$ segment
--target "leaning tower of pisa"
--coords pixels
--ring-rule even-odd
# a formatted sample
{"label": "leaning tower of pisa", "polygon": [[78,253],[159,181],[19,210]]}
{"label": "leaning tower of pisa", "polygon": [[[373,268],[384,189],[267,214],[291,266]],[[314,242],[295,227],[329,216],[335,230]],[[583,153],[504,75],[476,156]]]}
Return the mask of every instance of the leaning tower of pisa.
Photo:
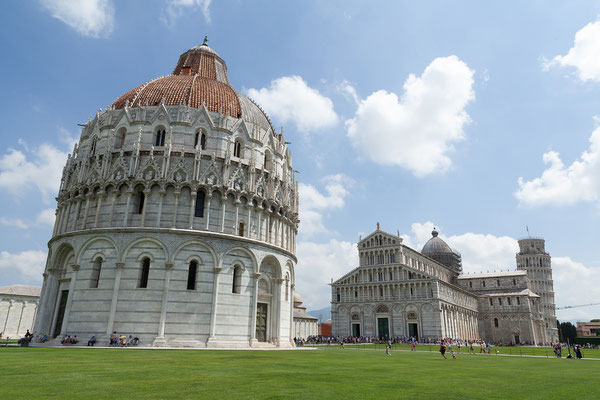
{"label": "leaning tower of pisa", "polygon": [[530,287],[533,292],[540,296],[540,306],[544,316],[545,336],[545,342],[557,342],[559,339],[556,321],[554,291],[553,286],[551,258],[545,249],[545,239],[529,237],[518,240],[520,251],[516,254],[517,269],[526,271],[530,283]]}

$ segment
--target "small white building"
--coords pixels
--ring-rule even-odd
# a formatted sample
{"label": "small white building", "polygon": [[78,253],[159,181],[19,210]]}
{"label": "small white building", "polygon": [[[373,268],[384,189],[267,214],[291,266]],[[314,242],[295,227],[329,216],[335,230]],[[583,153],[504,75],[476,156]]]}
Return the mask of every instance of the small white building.
{"label": "small white building", "polygon": [[294,336],[297,338],[301,338],[305,339],[311,336],[317,336],[319,333],[318,319],[306,312],[306,308],[302,304],[302,298],[298,292],[294,292],[294,308],[293,312],[294,330]]}
{"label": "small white building", "polygon": [[7,337],[16,338],[24,336],[28,329],[32,332],[40,295],[41,287],[18,285],[0,287],[0,332],[3,338]]}

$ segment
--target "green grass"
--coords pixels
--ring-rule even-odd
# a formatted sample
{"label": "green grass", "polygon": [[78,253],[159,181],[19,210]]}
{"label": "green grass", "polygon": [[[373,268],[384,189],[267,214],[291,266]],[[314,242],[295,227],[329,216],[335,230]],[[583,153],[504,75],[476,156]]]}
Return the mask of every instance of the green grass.
{"label": "green grass", "polygon": [[215,351],[69,348],[31,348],[1,347],[2,377],[0,384],[0,399],[26,399],[49,398],[72,399],[279,399],[293,398],[310,399],[389,399],[405,398],[466,399],[596,399],[600,397],[597,371],[600,361],[470,355],[459,355],[456,360],[443,360],[438,352],[413,352],[397,351],[386,357],[384,350],[363,350],[334,348],[311,351]]}
{"label": "green grass", "polygon": [[[530,355],[549,357],[554,357],[553,348],[547,347],[510,346],[505,347],[499,346],[493,346],[490,353],[495,354],[496,350],[500,354],[521,355],[525,356]],[[381,349],[385,349],[385,344],[345,344],[346,348]],[[437,352],[439,349],[439,345],[431,344],[420,344],[415,347],[417,351]],[[584,358],[600,358],[600,349],[582,349]],[[391,348],[398,350],[410,350],[412,345],[406,344],[394,344]],[[325,345],[320,344],[318,345],[307,345],[307,347],[316,347],[320,348],[329,347],[339,347],[339,344]],[[470,350],[468,346],[462,346],[462,353],[469,353]],[[565,357],[568,355],[568,349],[562,348],[562,356]],[[474,352],[479,353],[481,348],[474,346]],[[458,353],[458,347],[452,346],[454,350]],[[575,355],[572,350],[573,357]]]}

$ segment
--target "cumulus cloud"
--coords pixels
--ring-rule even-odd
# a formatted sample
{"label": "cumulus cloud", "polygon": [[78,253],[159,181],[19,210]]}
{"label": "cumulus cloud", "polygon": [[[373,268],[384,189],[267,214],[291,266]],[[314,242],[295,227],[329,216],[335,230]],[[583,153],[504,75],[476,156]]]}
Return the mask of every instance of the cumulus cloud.
{"label": "cumulus cloud", "polygon": [[575,68],[575,74],[582,82],[591,81],[600,82],[600,20],[589,23],[578,31],[575,35],[574,45],[566,55],[559,55],[555,57],[550,61],[544,61],[542,65],[544,70],[548,70],[551,66],[570,67]]}
{"label": "cumulus cloud", "polygon": [[476,98],[472,87],[474,71],[455,55],[447,57],[434,59],[419,78],[412,73],[404,83],[404,92],[400,98],[395,94],[381,89],[360,101],[355,117],[346,121],[347,134],[355,148],[368,159],[381,165],[396,165],[407,169],[418,177],[447,170],[452,164],[449,154],[454,150],[453,144],[464,139],[465,135],[463,129],[470,119],[465,107]]}
{"label": "cumulus cloud", "polygon": [[27,223],[22,220],[23,219],[15,218],[9,218],[1,217],[0,220],[0,225],[22,229],[27,229],[28,227]]}
{"label": "cumulus cloud", "polygon": [[4,284],[23,283],[40,284],[45,265],[47,253],[43,251],[33,250],[29,250],[16,253],[12,253],[5,251],[0,251],[0,275]]}
{"label": "cumulus cloud", "polygon": [[7,152],[0,156],[0,187],[12,194],[20,197],[24,195],[28,190],[35,189],[39,190],[46,202],[57,193],[62,175],[62,170],[67,157],[67,153],[62,151],[52,145],[44,143],[32,151],[21,149],[8,148]]}
{"label": "cumulus cloud", "polygon": [[183,14],[200,10],[202,13],[206,22],[209,23],[211,22],[210,10],[211,0],[166,0],[165,15],[162,19],[167,25],[174,25],[177,19],[180,18]]}
{"label": "cumulus cloud", "polygon": [[303,238],[307,238],[318,233],[326,233],[330,231],[325,228],[323,221],[323,213],[328,211],[342,208],[345,203],[345,197],[349,194],[348,189],[353,184],[353,180],[343,174],[337,174],[324,177],[321,182],[325,187],[325,193],[320,192],[314,185],[299,183],[300,207],[300,211],[299,216],[301,220],[300,227],[300,233]]}
{"label": "cumulus cloud", "polygon": [[543,162],[549,166],[543,172],[541,176],[526,182],[521,176],[518,180],[518,189],[514,194],[521,205],[528,206],[556,205],[561,206],[574,204],[580,202],[593,202],[598,201],[600,192],[600,128],[596,128],[590,138],[590,146],[588,150],[583,152],[580,158],[567,167],[562,161],[558,152],[550,151],[543,154]]}
{"label": "cumulus cloud", "polygon": [[338,116],[334,110],[333,103],[328,97],[324,96],[317,90],[311,87],[299,76],[286,76],[272,81],[269,88],[256,89],[252,88],[247,90],[248,96],[255,100],[268,114],[284,123],[290,122],[295,124],[300,131],[307,133],[313,130],[319,130],[334,127],[338,121]]}
{"label": "cumulus cloud", "polygon": [[[445,236],[443,231],[439,229],[440,236],[453,250],[461,253],[463,265],[463,271],[466,273],[497,270],[515,269],[515,255],[519,249],[517,240],[511,237],[469,232],[457,235]],[[404,243],[418,251],[420,251],[427,240],[431,239],[431,233],[435,226],[433,222],[428,221],[424,223],[417,222],[411,225],[411,234],[403,235]]]}
{"label": "cumulus cloud", "polygon": [[[586,266],[582,263],[573,260],[569,257],[552,257],[552,263],[556,306],[561,306],[582,305],[597,302],[593,300],[600,298],[600,288],[597,284],[600,280],[600,268],[594,268]],[[567,309],[557,311],[557,316],[559,320],[569,320],[588,321],[593,318],[598,318],[600,311],[600,306],[586,307]]]}
{"label": "cumulus cloud", "polygon": [[297,246],[298,263],[296,267],[296,289],[302,296],[304,304],[308,309],[315,309],[326,307],[331,302],[331,288],[327,285],[332,279],[336,280],[349,271],[358,266],[358,254],[355,244],[345,241],[338,241],[331,238],[327,243],[304,242],[300,241]]}
{"label": "cumulus cloud", "polygon": [[80,0],[76,1],[64,0],[41,0],[41,4],[49,11],[53,17],[61,21],[83,35],[95,38],[104,38],[110,36],[113,30],[114,20],[114,6],[112,0]]}
{"label": "cumulus cloud", "polygon": [[48,209],[43,210],[37,215],[36,219],[36,223],[41,225],[52,226],[54,225],[55,219],[55,209],[50,208]]}

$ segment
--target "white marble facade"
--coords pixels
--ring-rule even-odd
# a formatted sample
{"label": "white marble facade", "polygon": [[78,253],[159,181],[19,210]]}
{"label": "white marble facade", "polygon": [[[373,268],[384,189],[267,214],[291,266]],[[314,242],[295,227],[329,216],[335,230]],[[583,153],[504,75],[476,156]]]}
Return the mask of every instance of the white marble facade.
{"label": "white marble facade", "polygon": [[[207,62],[197,62],[191,83],[205,82],[194,96],[200,96],[199,105],[181,104],[178,92],[155,103],[116,103],[84,124],[79,142],[64,169],[58,201],[57,216],[48,256],[35,332],[55,337],[67,334],[86,339],[93,334],[106,343],[111,332],[139,337],[143,345],[204,347],[291,346],[296,235],[298,224],[298,194],[290,152],[282,134],[275,133],[267,117],[256,105],[229,86],[223,61],[206,44],[188,50],[180,59],[185,74],[191,74],[185,63],[191,57],[219,60],[219,82],[213,81],[209,72],[201,70]],[[237,115],[223,112],[229,106],[205,91],[214,86],[243,106]],[[147,88],[163,79],[182,79],[187,77],[169,76],[141,86]],[[124,95],[139,97],[135,90]]]}
{"label": "white marble facade", "polygon": [[[334,336],[401,337],[436,338],[457,338],[519,344],[542,344],[558,341],[551,274],[550,256],[545,253],[543,239],[523,239],[519,241],[522,250],[517,255],[517,270],[511,271],[476,274],[462,274],[454,261],[449,267],[431,258],[439,253],[429,256],[416,251],[402,244],[402,238],[382,231],[378,227],[376,231],[358,243],[360,265],[332,283],[332,332]],[[435,230],[432,239],[438,248],[446,248],[460,260],[460,256],[439,239]],[[544,295],[538,295],[532,289],[544,288]]]}
{"label": "white marble facade", "polygon": [[12,286],[0,287],[0,333],[3,338],[20,338],[24,336],[28,330],[32,333],[34,321],[37,311],[41,287],[34,286],[14,285]]}

